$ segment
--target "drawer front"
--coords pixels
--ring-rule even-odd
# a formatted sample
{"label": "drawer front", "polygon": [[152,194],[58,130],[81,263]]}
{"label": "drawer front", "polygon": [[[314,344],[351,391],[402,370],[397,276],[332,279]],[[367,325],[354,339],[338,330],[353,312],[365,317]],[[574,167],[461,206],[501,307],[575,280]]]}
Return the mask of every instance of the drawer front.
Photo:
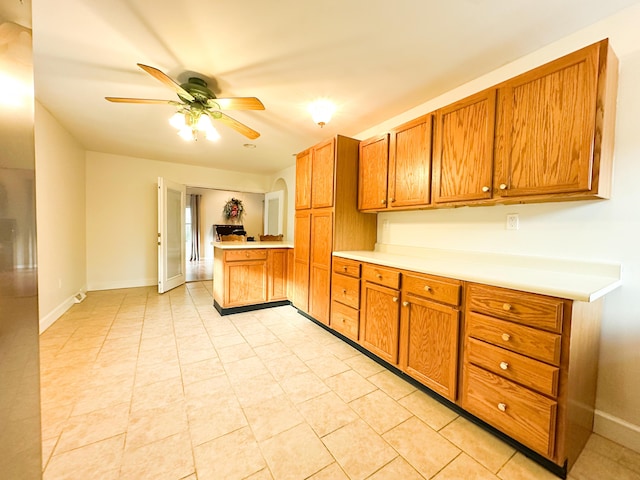
{"label": "drawer front", "polygon": [[542,329],[560,333],[562,329],[562,322],[564,301],[560,299],[489,286],[472,284],[468,286],[467,303],[467,309],[476,312]]}
{"label": "drawer front", "polygon": [[524,356],[489,344],[469,337],[466,344],[468,361],[489,371],[546,395],[557,397],[559,374],[560,369]]}
{"label": "drawer front", "polygon": [[543,331],[482,315],[471,313],[466,316],[466,335],[539,360],[558,366],[560,362],[561,348],[561,336],[553,333]]}
{"label": "drawer front", "polygon": [[357,278],[350,277],[343,275],[334,273],[332,279],[332,300],[336,301],[354,308],[358,310],[360,302],[360,280]]}
{"label": "drawer front", "polygon": [[225,250],[225,261],[230,262],[236,261],[255,260],[266,260],[267,256],[267,249],[234,249],[232,250]]}
{"label": "drawer front", "polygon": [[398,290],[400,282],[400,274],[397,270],[386,268],[371,264],[363,264],[362,269],[362,279],[374,283]]}
{"label": "drawer front", "polygon": [[330,327],[355,341],[358,341],[359,323],[359,311],[344,305],[338,302],[334,301],[332,303]]}
{"label": "drawer front", "polygon": [[463,407],[471,413],[484,420],[528,447],[548,457],[552,457],[554,452],[555,433],[557,409],[557,402],[535,393],[525,388],[473,365],[465,366],[466,388],[463,394]]}
{"label": "drawer front", "polygon": [[354,260],[351,260],[338,257],[333,257],[333,272],[338,273],[352,277],[359,278],[360,276],[360,269],[361,263]]}
{"label": "drawer front", "polygon": [[441,279],[436,279],[432,277],[406,273],[404,273],[402,282],[403,284],[403,292],[408,293],[428,299],[455,306],[460,305],[460,299],[461,285],[453,281],[448,281]]}

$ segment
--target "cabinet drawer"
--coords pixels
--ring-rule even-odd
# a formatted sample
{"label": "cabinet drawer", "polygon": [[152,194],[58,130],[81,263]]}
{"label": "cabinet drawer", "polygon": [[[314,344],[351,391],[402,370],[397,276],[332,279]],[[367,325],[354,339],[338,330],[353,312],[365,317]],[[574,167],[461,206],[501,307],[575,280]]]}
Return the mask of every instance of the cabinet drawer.
{"label": "cabinet drawer", "polygon": [[468,361],[487,370],[544,394],[551,396],[557,396],[559,373],[560,369],[524,356],[489,344],[469,337],[466,344]]}
{"label": "cabinet drawer", "polygon": [[267,256],[267,249],[234,249],[232,250],[225,250],[225,261],[230,262],[236,261],[255,260],[266,260]]}
{"label": "cabinet drawer", "polygon": [[460,297],[461,285],[455,281],[448,281],[445,279],[438,279],[428,276],[404,273],[402,281],[403,286],[402,288],[403,292],[411,294],[454,306],[458,306],[460,302]]}
{"label": "cabinet drawer", "polygon": [[334,301],[332,303],[330,327],[355,341],[358,341],[359,323],[359,311],[344,305],[338,302]]}
{"label": "cabinet drawer", "polygon": [[467,303],[467,309],[476,312],[542,329],[560,333],[562,329],[563,308],[564,302],[560,299],[495,287],[472,284],[468,286]]}
{"label": "cabinet drawer", "polygon": [[360,277],[360,262],[353,260],[346,259],[338,257],[333,257],[333,272],[358,278]]}
{"label": "cabinet drawer", "polygon": [[400,282],[400,275],[399,271],[370,264],[362,264],[362,279],[370,282],[389,287],[389,288],[398,289]]}
{"label": "cabinet drawer", "polygon": [[561,336],[556,334],[535,329],[474,313],[466,315],[466,332],[467,336],[473,337],[518,353],[558,366],[560,362],[561,348]]}
{"label": "cabinet drawer", "polygon": [[548,457],[553,456],[554,448],[557,407],[557,402],[549,399],[517,384],[472,365],[465,366],[466,384],[463,407],[473,414],[484,420],[528,447]]}
{"label": "cabinet drawer", "polygon": [[332,279],[332,300],[336,301],[354,308],[358,309],[360,301],[360,279],[334,273]]}

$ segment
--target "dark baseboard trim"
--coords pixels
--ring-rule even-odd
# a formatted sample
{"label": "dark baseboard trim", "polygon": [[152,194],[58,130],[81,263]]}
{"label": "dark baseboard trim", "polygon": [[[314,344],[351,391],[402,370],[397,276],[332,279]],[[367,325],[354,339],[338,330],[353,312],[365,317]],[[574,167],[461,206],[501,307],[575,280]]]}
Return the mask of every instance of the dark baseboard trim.
{"label": "dark baseboard trim", "polygon": [[524,455],[555,475],[563,479],[567,478],[567,462],[562,467],[556,464],[483,421],[465,410],[463,408],[440,395],[406,374],[393,365],[381,359],[351,339],[343,335],[321,322],[301,310],[297,309],[298,313],[339,338],[357,350],[385,368],[411,384],[418,389],[452,410],[461,416],[496,436]]}
{"label": "dark baseboard trim", "polygon": [[284,300],[257,304],[235,307],[227,308],[222,308],[214,299],[214,308],[223,316],[231,314],[241,313],[245,312],[270,308],[281,306],[289,305],[292,303],[288,300]]}

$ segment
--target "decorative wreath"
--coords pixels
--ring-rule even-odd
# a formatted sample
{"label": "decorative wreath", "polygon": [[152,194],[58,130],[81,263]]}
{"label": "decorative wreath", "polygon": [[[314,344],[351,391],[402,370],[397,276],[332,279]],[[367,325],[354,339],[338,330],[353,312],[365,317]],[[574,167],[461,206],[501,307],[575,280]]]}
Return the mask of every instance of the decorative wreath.
{"label": "decorative wreath", "polygon": [[235,220],[241,220],[244,213],[244,207],[241,200],[235,198],[231,198],[225,205],[223,209],[223,213],[226,219]]}

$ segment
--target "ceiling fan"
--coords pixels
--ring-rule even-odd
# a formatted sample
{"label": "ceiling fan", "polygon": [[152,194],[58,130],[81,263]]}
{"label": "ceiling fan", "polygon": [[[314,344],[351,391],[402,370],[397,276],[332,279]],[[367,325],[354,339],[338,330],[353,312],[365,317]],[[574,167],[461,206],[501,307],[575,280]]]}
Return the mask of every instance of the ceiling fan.
{"label": "ceiling fan", "polygon": [[211,124],[210,119],[219,121],[251,139],[259,138],[260,134],[256,131],[227,115],[219,110],[264,110],[265,108],[261,101],[255,97],[241,97],[219,98],[208,88],[205,81],[197,77],[190,77],[186,83],[179,84],[157,68],[138,63],[140,68],[173,90],[181,101],[169,100],[111,97],[104,97],[108,101],[117,103],[168,104],[178,107],[177,114],[172,117],[171,124],[180,129],[181,136],[187,135],[195,139],[197,130],[204,130],[209,138],[208,128]]}

